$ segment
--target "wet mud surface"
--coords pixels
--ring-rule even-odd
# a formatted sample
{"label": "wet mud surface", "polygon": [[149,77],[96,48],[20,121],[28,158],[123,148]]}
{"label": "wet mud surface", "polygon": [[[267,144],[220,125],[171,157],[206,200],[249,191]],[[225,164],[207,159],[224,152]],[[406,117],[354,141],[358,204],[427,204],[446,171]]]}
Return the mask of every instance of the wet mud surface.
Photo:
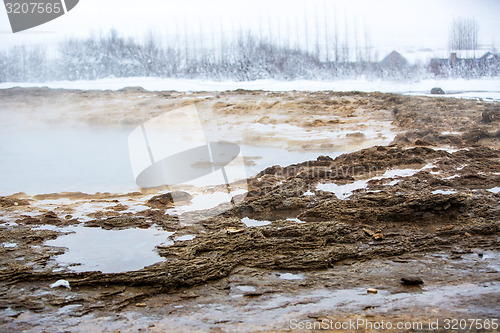
{"label": "wet mud surface", "polygon": [[[497,318],[500,311],[500,130],[500,104],[480,101],[406,96],[376,93],[277,93],[241,91],[221,93],[153,93],[135,90],[112,92],[88,92],[36,89],[11,89],[0,91],[0,99],[32,111],[55,98],[79,105],[87,100],[106,105],[134,100],[139,109],[151,112],[113,111],[101,115],[93,109],[57,118],[63,123],[78,118],[80,122],[116,126],[137,124],[161,110],[182,106],[194,100],[224,116],[234,131],[246,125],[245,140],[288,149],[331,148],[335,146],[352,151],[336,157],[319,153],[314,161],[268,167],[248,179],[248,195],[238,205],[221,204],[211,209],[210,217],[195,223],[181,222],[172,204],[172,196],[185,198],[186,207],[197,198],[177,189],[152,189],[120,194],[55,193],[29,196],[23,193],[0,197],[0,329],[4,331],[186,331],[199,332],[290,331],[292,320],[310,323],[332,320],[412,321],[449,318]],[[114,232],[136,229],[153,230],[161,240],[151,245],[160,261],[143,268],[120,272],[78,271],[75,264],[56,260],[69,251],[64,247],[50,245],[52,241],[76,231],[76,227]],[[279,125],[287,125],[305,135],[299,139],[281,134]],[[50,288],[52,282],[67,280],[71,288]],[[155,95],[143,105],[137,102],[137,95]],[[423,282],[408,287],[400,279]],[[342,131],[341,141],[328,135]],[[153,241],[137,237],[137,243]],[[255,124],[276,126],[262,129]],[[188,211],[195,216],[204,211]]]}

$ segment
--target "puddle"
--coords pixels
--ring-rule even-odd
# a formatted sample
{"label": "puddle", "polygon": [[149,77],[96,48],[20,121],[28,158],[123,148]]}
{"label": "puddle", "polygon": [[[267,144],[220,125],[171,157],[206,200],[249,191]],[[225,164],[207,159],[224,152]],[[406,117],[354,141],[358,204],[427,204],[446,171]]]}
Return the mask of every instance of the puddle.
{"label": "puddle", "polygon": [[152,209],[148,206],[143,205],[139,204],[135,204],[137,205],[130,205],[128,206],[129,208],[125,210],[121,211],[121,213],[137,213]]}
{"label": "puddle", "polygon": [[0,244],[5,248],[12,248],[17,247],[17,243],[9,242],[5,242]]}
{"label": "puddle", "polygon": [[163,260],[155,251],[155,246],[162,244],[171,245],[173,241],[166,239],[174,233],[153,228],[143,229],[106,230],[99,228],[94,228],[79,226],[72,226],[64,228],[56,228],[55,230],[72,233],[60,236],[56,239],[45,242],[47,246],[63,247],[69,249],[63,254],[54,258],[61,265],[66,266],[70,269],[77,272],[92,271],[100,271],[104,273],[116,273],[141,269]]}
{"label": "puddle", "polygon": [[303,274],[284,273],[282,273],[276,274],[277,275],[279,279],[288,280],[302,280],[305,278]]}
{"label": "puddle", "polygon": [[252,286],[236,286],[237,289],[245,293],[251,293],[256,291],[256,288]]}
{"label": "puddle", "polygon": [[[473,262],[477,261],[486,263],[488,268],[500,272],[500,252],[495,251],[479,251],[476,253],[471,253],[462,255],[462,259]],[[482,256],[479,256],[478,253],[482,253]]]}
{"label": "puddle", "polygon": [[182,235],[184,236],[180,236],[176,238],[175,237],[175,241],[188,241],[193,239],[197,236],[193,235]]}
{"label": "puddle", "polygon": [[444,194],[442,195],[454,194],[458,193],[457,191],[453,190],[435,190],[430,193],[435,194]]}
{"label": "puddle", "polygon": [[251,219],[247,217],[245,217],[240,220],[248,227],[255,227],[268,225],[272,222],[271,221],[263,220],[259,220]]}
{"label": "puddle", "polygon": [[305,223],[305,221],[303,221],[298,218],[287,218],[286,221],[289,221],[299,223]]}
{"label": "puddle", "polygon": [[246,190],[239,189],[230,193],[224,192],[216,192],[208,194],[201,194],[195,195],[192,199],[190,204],[181,206],[176,206],[175,208],[169,209],[165,212],[168,214],[180,214],[193,211],[210,209],[215,207],[221,204],[231,202],[231,200],[234,196],[246,193]]}
{"label": "puddle", "polygon": [[324,150],[311,150],[299,151],[289,150],[282,148],[251,145],[242,145],[240,146],[243,156],[248,156],[255,164],[246,166],[248,176],[254,175],[266,168],[275,165],[280,165],[285,166],[304,162],[305,161],[316,160],[319,155],[327,155],[334,159],[344,153],[344,151]]}
{"label": "puddle", "polygon": [[[420,169],[394,169],[386,170],[384,174],[380,176],[373,177],[369,179],[364,179],[355,181],[351,183],[343,185],[338,185],[334,183],[323,183],[317,184],[316,189],[329,192],[334,193],[338,199],[344,200],[348,198],[352,195],[354,191],[361,189],[365,189],[368,187],[368,183],[373,180],[378,180],[392,178],[402,178],[411,176],[421,171],[433,168],[434,166],[431,162]],[[401,180],[393,180],[387,184],[391,186],[396,184]]]}
{"label": "puddle", "polygon": [[338,199],[344,200],[351,196],[353,192],[359,189],[366,189],[368,185],[368,180],[359,180],[352,183],[343,185],[338,185],[334,183],[326,183],[317,185],[316,189],[329,192],[334,193]]}
{"label": "puddle", "polygon": [[[475,297],[485,297],[500,290],[500,285],[495,283],[481,285],[467,284],[422,288],[422,292],[416,293],[392,293],[387,290],[379,289],[377,294],[368,294],[365,288],[358,288],[339,290],[320,289],[294,294],[286,294],[278,293],[259,298],[247,303],[238,303],[238,307],[231,302],[205,304],[189,316],[173,314],[168,318],[164,318],[155,323],[155,327],[167,331],[187,330],[192,331],[209,331],[213,326],[213,322],[222,318],[227,321],[225,328],[231,332],[252,332],[261,330],[280,331],[290,331],[291,323],[316,321],[311,315],[334,315],[346,316],[354,314],[367,315],[374,313],[384,313],[396,316],[411,313],[417,309],[438,309],[445,308],[454,309],[459,308],[464,299]],[[473,307],[474,315],[479,315],[486,318],[495,316],[495,310],[481,305]],[[133,319],[144,325],[152,319],[138,316]],[[233,299],[242,296],[233,294]]]}

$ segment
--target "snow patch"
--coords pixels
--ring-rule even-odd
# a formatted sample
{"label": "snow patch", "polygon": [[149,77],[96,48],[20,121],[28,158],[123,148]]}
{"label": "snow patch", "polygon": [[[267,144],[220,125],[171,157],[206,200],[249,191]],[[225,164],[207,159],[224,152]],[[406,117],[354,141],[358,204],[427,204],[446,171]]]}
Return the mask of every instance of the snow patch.
{"label": "snow patch", "polygon": [[500,100],[500,81],[494,78],[474,79],[444,79],[440,80],[430,79],[421,80],[417,82],[405,81],[354,79],[331,81],[297,80],[291,81],[269,80],[261,80],[240,82],[234,81],[225,81],[221,82],[204,80],[167,79],[148,77],[129,77],[127,78],[109,78],[87,81],[83,80],[73,81],[57,81],[33,83],[5,82],[0,84],[0,90],[15,87],[47,87],[55,89],[115,90],[131,86],[140,86],[149,91],[159,91],[170,90],[182,92],[193,91],[227,91],[239,89],[278,91],[324,91],[328,90],[337,91],[347,91],[382,92],[401,93],[413,95],[422,95],[435,96],[430,94],[430,88],[435,87],[440,87],[448,94],[436,96],[441,97],[479,98],[483,99]]}

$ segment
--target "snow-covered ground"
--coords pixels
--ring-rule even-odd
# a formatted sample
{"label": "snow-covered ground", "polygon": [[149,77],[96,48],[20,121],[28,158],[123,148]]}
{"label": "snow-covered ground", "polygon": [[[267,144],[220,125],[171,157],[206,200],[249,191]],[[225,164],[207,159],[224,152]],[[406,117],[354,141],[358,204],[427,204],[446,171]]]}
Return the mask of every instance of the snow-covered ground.
{"label": "snow-covered ground", "polygon": [[460,79],[447,80],[443,79],[428,79],[415,82],[405,81],[355,79],[332,81],[297,80],[293,81],[261,80],[244,82],[226,81],[221,82],[213,81],[178,79],[168,79],[145,77],[131,77],[129,78],[110,78],[88,81],[60,81],[33,83],[26,83],[10,82],[0,83],[0,89],[16,87],[44,87],[64,89],[103,90],[118,90],[125,87],[138,86],[150,91],[159,91],[170,90],[183,92],[194,91],[223,91],[240,89],[278,91],[323,91],[327,90],[340,91],[388,92],[418,95],[428,95],[432,87],[440,87],[446,92],[448,97],[476,98],[500,100],[500,78],[470,79],[472,80]]}

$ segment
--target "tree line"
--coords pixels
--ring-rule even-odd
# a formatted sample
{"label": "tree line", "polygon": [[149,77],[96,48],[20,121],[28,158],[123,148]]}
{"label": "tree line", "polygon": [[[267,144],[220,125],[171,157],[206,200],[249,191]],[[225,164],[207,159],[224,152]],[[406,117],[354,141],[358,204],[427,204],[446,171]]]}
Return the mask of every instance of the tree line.
{"label": "tree line", "polygon": [[[142,42],[121,36],[114,30],[104,34],[94,35],[84,38],[73,38],[57,43],[55,54],[53,48],[49,57],[47,46],[18,46],[0,52],[0,82],[38,82],[58,80],[91,80],[110,77],[150,77],[246,81],[264,79],[292,80],[299,79],[329,80],[364,77],[370,79],[382,78],[415,79],[437,76],[466,77],[473,77],[500,74],[499,63],[469,63],[465,66],[450,68],[441,65],[438,72],[428,64],[420,64],[400,66],[383,66],[377,61],[378,56],[371,45],[368,28],[361,34],[356,25],[352,29],[347,23],[340,37],[338,27],[325,16],[322,26],[309,24],[306,14],[304,31],[297,30],[294,40],[270,30],[267,35],[261,31],[257,33],[239,31],[228,36],[221,32],[208,36],[201,33],[197,36],[189,35],[186,30],[172,39],[163,40],[150,32]],[[454,19],[450,27],[449,49],[478,49],[478,26],[474,19]]]}

